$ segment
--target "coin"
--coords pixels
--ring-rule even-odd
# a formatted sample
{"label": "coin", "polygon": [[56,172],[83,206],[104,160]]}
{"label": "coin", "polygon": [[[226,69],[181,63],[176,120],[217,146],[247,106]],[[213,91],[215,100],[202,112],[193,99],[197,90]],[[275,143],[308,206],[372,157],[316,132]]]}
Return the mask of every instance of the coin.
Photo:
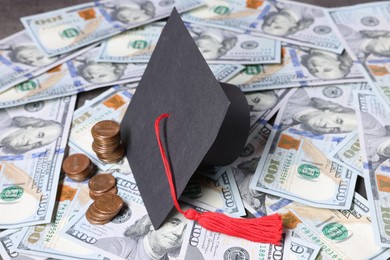
{"label": "coin", "polygon": [[120,128],[119,124],[114,121],[110,120],[104,120],[97,123],[93,126],[91,130],[92,134],[93,135],[97,137],[111,137],[116,135],[119,134]]}
{"label": "coin", "polygon": [[94,216],[91,210],[91,208],[93,204],[91,204],[86,212],[86,218],[91,224],[100,225],[108,223],[111,220],[109,219],[99,219]]}
{"label": "coin", "polygon": [[94,191],[96,193],[102,193],[106,192],[111,189],[115,186],[116,182],[115,178],[110,174],[98,174],[90,179],[88,186],[89,186],[90,190]]}
{"label": "coin", "polygon": [[79,174],[84,171],[87,170],[91,163],[90,159],[85,155],[83,154],[77,153],[67,157],[64,161],[62,167],[65,173],[72,175],[73,174]]}
{"label": "coin", "polygon": [[104,193],[95,193],[94,191],[90,190],[89,193],[91,199],[95,200],[99,197],[105,194],[117,194],[118,190],[116,186],[113,187],[113,188]]}
{"label": "coin", "polygon": [[94,202],[96,210],[104,214],[104,213],[111,214],[109,213],[119,212],[119,210],[123,207],[124,203],[121,197],[117,195],[113,194],[104,194],[96,199],[96,201]]}

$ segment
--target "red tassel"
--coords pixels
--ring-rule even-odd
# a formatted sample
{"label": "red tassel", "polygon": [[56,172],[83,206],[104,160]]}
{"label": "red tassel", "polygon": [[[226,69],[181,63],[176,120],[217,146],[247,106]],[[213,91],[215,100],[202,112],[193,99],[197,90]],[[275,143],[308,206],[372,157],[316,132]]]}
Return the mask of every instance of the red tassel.
{"label": "red tassel", "polygon": [[172,198],[176,209],[188,219],[197,221],[201,226],[208,230],[246,239],[250,241],[280,245],[282,237],[282,220],[280,215],[276,214],[259,218],[246,219],[240,218],[233,218],[223,214],[214,212],[207,212],[201,213],[193,209],[189,209],[184,212],[180,207],[176,197],[175,187],[173,181],[169,163],[165,154],[165,152],[161,142],[160,135],[159,124],[162,119],[169,117],[169,114],[162,114],[155,120],[155,131],[157,139],[169,184]]}

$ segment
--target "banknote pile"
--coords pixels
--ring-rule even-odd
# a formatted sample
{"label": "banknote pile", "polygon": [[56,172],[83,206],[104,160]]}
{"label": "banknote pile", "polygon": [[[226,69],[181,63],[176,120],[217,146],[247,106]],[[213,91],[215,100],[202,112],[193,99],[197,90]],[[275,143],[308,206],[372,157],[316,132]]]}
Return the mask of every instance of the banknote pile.
{"label": "banknote pile", "polygon": [[[21,18],[25,29],[0,41],[0,259],[289,259],[388,259],[390,254],[390,3],[385,1],[335,8],[326,8],[285,0],[106,0],[88,3]],[[234,217],[255,218],[279,212],[283,220],[283,239],[280,245],[261,244],[209,231],[175,211],[170,213],[165,223],[157,230],[153,228],[120,142],[119,126],[156,45],[167,18],[175,5],[188,30],[217,80],[234,84],[244,92],[250,109],[251,126],[245,147],[238,158],[229,166],[198,169],[180,199],[181,208],[194,208],[200,212],[215,211]],[[77,93],[108,87],[97,96],[75,109]],[[366,194],[355,193],[358,178],[364,183]]]}

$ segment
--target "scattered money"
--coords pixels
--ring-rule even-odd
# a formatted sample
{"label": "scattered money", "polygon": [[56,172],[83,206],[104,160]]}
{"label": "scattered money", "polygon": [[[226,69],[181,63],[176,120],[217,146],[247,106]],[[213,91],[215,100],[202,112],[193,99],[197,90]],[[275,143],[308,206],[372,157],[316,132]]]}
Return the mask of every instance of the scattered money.
{"label": "scattered money", "polygon": [[[146,67],[146,64],[125,64],[101,63],[91,62],[87,64],[85,60],[95,56],[88,52],[83,56],[77,57],[78,61],[70,61],[55,68],[50,71],[28,81],[22,83],[7,90],[0,94],[0,108],[10,107],[38,101],[46,100],[54,98],[66,96],[103,87],[139,81]],[[238,65],[210,65],[210,68],[218,81],[226,82],[241,71],[244,66]]]}
{"label": "scattered money", "polygon": [[105,194],[116,194],[117,192],[116,181],[114,177],[110,174],[98,174],[100,175],[96,175],[89,180],[88,186],[90,190],[89,189],[89,194],[92,199],[95,200],[99,197]]}
{"label": "scattered money", "polygon": [[62,54],[104,39],[119,33],[125,30],[139,26],[167,17],[171,13],[173,6],[180,12],[186,11],[200,6],[202,2],[198,0],[184,0],[166,1],[159,4],[160,0],[135,1],[108,0],[110,1],[98,1],[69,7],[53,11],[25,17],[21,18],[22,23],[34,41],[47,55],[52,56]]}
{"label": "scattered money", "polygon": [[364,4],[347,7],[337,8],[329,10],[329,15],[337,27],[345,43],[346,48],[357,63],[362,64],[362,70],[365,71],[367,79],[378,93],[378,98],[382,99],[387,105],[390,110],[390,75],[389,68],[390,62],[389,58],[390,40],[390,32],[388,28],[388,22],[390,18],[390,13],[389,9],[390,5],[388,2],[376,2],[374,3]]}
{"label": "scattered money", "polygon": [[1,121],[0,141],[1,145],[0,158],[1,171],[0,178],[0,211],[7,214],[0,214],[0,229],[17,228],[50,222],[53,212],[63,157],[67,142],[76,97],[72,96],[35,103],[7,109],[0,109]]}
{"label": "scattered money", "polygon": [[276,118],[275,123],[263,152],[267,156],[262,156],[252,180],[250,188],[299,202],[310,206],[326,208],[343,209],[349,209],[352,199],[357,176],[354,172],[328,159],[327,154],[333,149],[345,138],[347,134],[355,130],[358,124],[353,102],[353,84],[294,89],[296,90],[280,110]]}
{"label": "scattered money", "polygon": [[283,58],[281,64],[251,65],[246,66],[242,72],[230,80],[229,83],[237,85],[241,90],[246,92],[260,90],[273,90],[281,88],[285,88],[307,86],[316,86],[320,85],[353,82],[364,82],[366,81],[359,65],[354,63],[347,53],[337,54],[327,51],[304,47],[300,46],[283,44],[282,47]]}
{"label": "scattered money", "polygon": [[117,122],[110,120],[104,120],[97,123],[93,126],[91,130],[92,136],[94,140],[92,143],[92,148],[95,153],[100,160],[104,162],[109,164],[118,162],[122,160],[125,154],[124,146],[121,142],[120,135],[120,126]]}
{"label": "scattered money", "polygon": [[377,96],[371,92],[357,92],[356,95],[358,115],[358,124],[360,145],[363,162],[363,175],[368,177],[365,178],[366,190],[370,208],[373,223],[372,227],[374,231],[376,241],[380,246],[389,247],[390,243],[390,234],[387,215],[390,210],[389,199],[390,140],[390,133],[389,129],[390,121],[390,115],[385,105],[378,100]]}
{"label": "scattered money", "polygon": [[87,51],[90,48],[85,48],[66,54],[53,57],[49,57],[38,48],[33,42],[27,32],[23,30],[0,41],[0,93],[16,85],[39,75]]}
{"label": "scattered money", "polygon": [[89,158],[85,155],[80,153],[76,153],[71,155],[66,158],[65,159],[63,163],[62,168],[66,175],[73,180],[80,182],[85,180],[91,177],[95,172],[95,167]]}
{"label": "scattered money", "polygon": [[26,227],[21,230],[16,238],[13,239],[14,245],[14,251],[19,254],[31,255],[32,260],[33,259],[40,257],[71,260],[74,259],[87,259],[100,260],[104,258],[96,253],[76,243],[65,239],[60,236],[60,232],[64,225],[83,207],[90,201],[88,194],[88,190],[86,182],[77,182],[73,181],[69,178],[65,177],[64,181],[59,184],[59,195],[57,198],[55,208],[57,209],[55,215],[50,223]]}
{"label": "scattered money", "polygon": [[206,6],[198,8],[182,14],[183,20],[188,22],[226,29],[241,33],[243,32],[279,40],[293,44],[340,53],[343,51],[343,47],[332,26],[329,19],[326,16],[326,9],[316,6],[290,1],[286,1],[276,0],[268,2],[263,2],[254,8],[248,8],[245,1],[217,0],[208,0]]}
{"label": "scattered money", "polygon": [[343,210],[323,209],[305,206],[301,204],[272,196],[266,195],[266,203],[268,214],[272,214],[276,212],[282,214],[284,228],[292,230],[302,239],[308,242],[316,244],[322,248],[319,253],[319,257],[326,260],[335,259],[351,260],[362,259],[388,259],[390,256],[390,250],[380,247],[375,241],[371,222],[369,204],[363,197],[355,193],[351,208],[347,210]]}
{"label": "scattered money", "polygon": [[[238,34],[230,31],[193,24],[186,23],[186,26],[203,56],[209,64],[260,64],[280,63],[281,47],[280,41],[253,36],[246,34]],[[124,32],[103,42],[99,54],[98,61],[108,62],[133,63],[144,63],[148,62],[165,24],[159,22],[144,27],[140,29],[136,29]]]}

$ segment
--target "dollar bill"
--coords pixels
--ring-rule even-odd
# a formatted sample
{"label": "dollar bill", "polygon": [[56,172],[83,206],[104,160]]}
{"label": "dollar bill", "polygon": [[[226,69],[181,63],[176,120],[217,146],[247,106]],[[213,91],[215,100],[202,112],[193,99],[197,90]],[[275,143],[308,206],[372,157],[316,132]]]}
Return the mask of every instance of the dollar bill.
{"label": "dollar bill", "polygon": [[366,80],[360,66],[354,63],[347,53],[337,54],[327,51],[292,45],[282,44],[283,59],[281,64],[251,65],[247,65],[243,71],[228,82],[237,85],[241,90],[246,92],[260,90],[284,88],[306,86],[313,86],[331,84],[353,82],[365,82]]}
{"label": "dollar bill", "polygon": [[180,254],[180,259],[189,260],[195,259],[199,260],[214,259],[252,259],[253,256],[256,259],[273,260],[280,259],[284,259],[283,256],[284,241],[285,234],[282,235],[283,239],[281,245],[278,246],[269,244],[257,243],[247,240],[209,231],[201,226],[195,221],[192,221],[187,224],[188,226],[184,237],[182,250]]}
{"label": "dollar bill", "polygon": [[33,77],[37,76],[66,61],[75,57],[88,50],[90,47],[83,48],[67,54],[49,57],[38,48],[36,46],[26,31],[23,30],[0,41],[0,93],[12,87]]}
{"label": "dollar bill", "polygon": [[321,248],[319,245],[312,243],[306,241],[297,236],[293,230],[286,230],[286,236],[284,249],[284,253],[285,259],[294,260],[315,260],[317,257]]}
{"label": "dollar bill", "polygon": [[210,26],[267,37],[302,46],[306,46],[311,48],[322,49],[338,53],[343,52],[343,47],[334,30],[326,14],[326,9],[316,6],[290,1],[273,1],[260,3],[256,6],[248,5],[248,1],[228,0],[213,0],[207,2],[207,6],[201,7],[186,13],[182,14],[182,19],[188,22],[197,23]]}
{"label": "dollar bill", "polygon": [[7,107],[24,104],[37,101],[50,99],[73,94],[106,86],[138,81],[141,77],[146,67],[146,64],[137,64],[99,63],[93,61],[100,49],[94,48],[79,56],[62,64],[43,74],[15,86],[4,92],[0,93],[0,107]]}
{"label": "dollar bill", "polygon": [[362,177],[364,177],[362,172],[363,168],[363,164],[360,147],[360,142],[358,137],[358,133],[353,133],[347,137],[329,154],[329,158],[344,166],[344,167],[348,167],[358,174]]}
{"label": "dollar bill", "polygon": [[35,255],[43,257],[50,257],[58,259],[94,259],[98,260],[103,258],[97,254],[97,253],[71,241],[65,239],[59,235],[59,230],[78,212],[90,201],[88,185],[88,180],[83,182],[76,182],[66,177],[64,181],[59,186],[59,195],[56,202],[56,214],[52,222],[48,224],[44,224],[22,228],[19,237],[15,242],[16,246],[15,251],[19,253],[24,253],[30,255]]}
{"label": "dollar bill", "polygon": [[[46,73],[22,83],[0,94],[0,108],[9,107],[55,98],[92,90],[98,88],[120,84],[135,82],[140,80],[146,67],[146,64],[130,64],[108,63],[98,63],[92,60],[97,55],[98,49],[92,49],[86,53],[77,57],[77,58],[57,67]],[[244,66],[238,65],[220,65],[210,65],[210,68],[218,81],[227,81],[241,71]]]}
{"label": "dollar bill", "polygon": [[16,228],[46,223],[50,222],[54,207],[62,161],[67,142],[76,97],[72,96],[48,101],[33,103],[23,106],[0,110],[1,126],[0,141],[1,145],[0,158],[0,211],[7,214],[0,214],[0,229]]}
{"label": "dollar bill", "polygon": [[[116,178],[118,190],[118,195],[121,196],[125,203],[124,207],[119,214],[109,223],[102,225],[92,225],[86,220],[85,216],[86,208],[79,212],[64,228],[63,236],[93,250],[113,259],[167,259],[177,259],[182,245],[184,232],[188,221],[180,213],[173,211],[168,217],[166,222],[157,230],[154,229],[148,216],[137,186],[128,176],[113,174]],[[198,210],[205,211],[204,209],[195,208]],[[184,209],[191,206],[182,206]]]}
{"label": "dollar bill", "polygon": [[268,213],[271,214],[276,212],[281,213],[284,225],[284,228],[292,230],[301,238],[308,242],[316,244],[321,247],[320,256],[323,259],[340,259],[344,260],[367,259],[387,259],[390,255],[390,249],[382,248],[375,242],[370,215],[371,209],[366,199],[355,192],[351,209],[345,210],[323,209],[310,207],[294,202],[272,196],[266,196],[266,202]]}
{"label": "dollar bill", "polygon": [[[193,24],[185,23],[186,26],[203,56],[209,64],[259,64],[280,63],[281,43],[275,40],[257,37],[242,33],[238,34],[230,31]],[[124,32],[103,42],[98,59],[99,61],[129,63],[148,62],[153,51],[156,45],[165,23],[156,23],[142,28]]]}
{"label": "dollar bill", "polygon": [[380,98],[390,107],[390,62],[389,58],[390,42],[390,31],[388,27],[388,22],[390,18],[390,2],[377,2],[373,3],[357,5],[348,7],[329,9],[329,15],[338,28],[339,32],[343,39],[346,47],[355,61],[361,64],[366,74],[367,80],[372,83]]}
{"label": "dollar bill", "polygon": [[246,213],[235,178],[231,169],[227,168],[223,174],[215,181],[206,177],[198,175],[192,178],[186,188],[183,195],[180,198],[180,200],[196,205],[200,202],[216,209],[216,211],[224,213],[234,217],[246,216]]}
{"label": "dollar bill", "polygon": [[47,55],[52,56],[68,52],[109,37],[128,29],[142,25],[167,17],[171,12],[174,6],[180,12],[192,9],[201,5],[203,1],[195,0],[177,0],[173,1],[151,0],[110,0],[106,1],[96,1],[43,13],[30,16],[22,17],[21,20],[33,40]]}
{"label": "dollar bill", "polygon": [[16,252],[14,249],[15,245],[15,241],[18,237],[20,232],[18,229],[10,229],[0,233],[0,259],[5,260],[40,260],[49,259],[44,257],[39,257]]}
{"label": "dollar bill", "polygon": [[381,246],[390,247],[390,232],[388,226],[387,216],[390,211],[388,189],[389,191],[390,153],[390,133],[389,129],[390,121],[390,116],[386,108],[377,98],[374,93],[359,92],[355,95],[357,96],[359,120],[359,137],[361,148],[361,152],[363,160],[363,173],[365,177],[365,185],[371,212],[371,216],[376,240]]}
{"label": "dollar bill", "polygon": [[357,175],[350,170],[329,159],[326,155],[333,149],[351,132],[357,129],[357,120],[353,102],[353,90],[354,85],[350,84],[294,89],[294,92],[279,112],[263,153],[268,156],[262,156],[252,180],[250,188],[293,200],[311,206],[326,208],[349,209],[353,195]]}

